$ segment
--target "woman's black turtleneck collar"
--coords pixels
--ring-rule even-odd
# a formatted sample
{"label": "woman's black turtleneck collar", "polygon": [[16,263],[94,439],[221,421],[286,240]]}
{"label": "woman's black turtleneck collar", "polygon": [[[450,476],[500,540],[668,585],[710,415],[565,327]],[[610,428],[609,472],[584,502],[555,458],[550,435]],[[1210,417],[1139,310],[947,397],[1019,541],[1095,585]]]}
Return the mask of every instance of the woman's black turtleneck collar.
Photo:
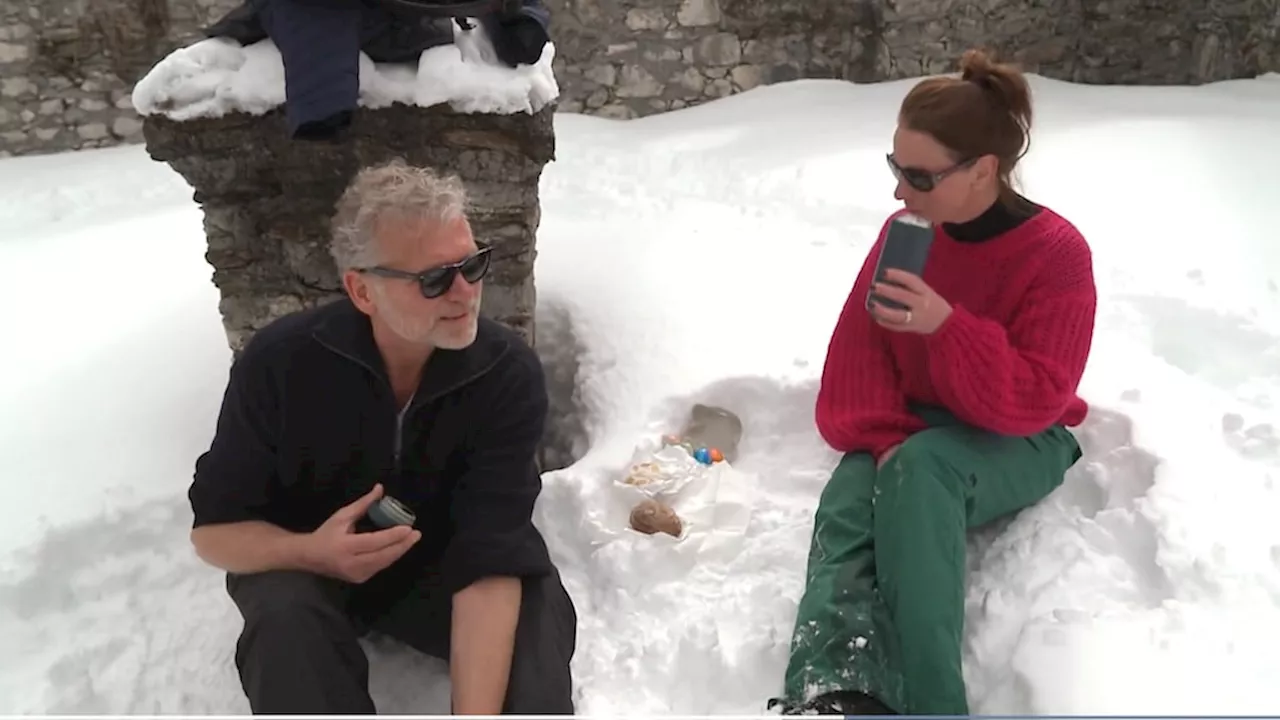
{"label": "woman's black turtleneck collar", "polygon": [[998,200],[978,217],[963,223],[943,223],[942,227],[949,236],[960,242],[967,243],[976,243],[989,240],[1017,227],[1040,212],[1042,208],[1019,194],[1010,201]]}

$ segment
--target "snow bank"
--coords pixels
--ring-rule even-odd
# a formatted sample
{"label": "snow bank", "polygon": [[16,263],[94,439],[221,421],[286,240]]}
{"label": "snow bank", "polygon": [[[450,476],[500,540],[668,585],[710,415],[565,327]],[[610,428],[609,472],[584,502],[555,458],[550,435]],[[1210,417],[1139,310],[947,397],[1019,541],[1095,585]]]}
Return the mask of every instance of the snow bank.
{"label": "snow bank", "polygon": [[[552,69],[555,47],[548,42],[538,63],[511,68],[499,62],[487,37],[478,25],[472,30],[462,31],[455,22],[455,43],[430,49],[422,53],[416,70],[408,65],[374,63],[362,52],[360,59],[360,105],[373,109],[397,103],[426,107],[446,103],[457,112],[503,114],[536,112],[558,97],[559,89]],[[163,115],[179,121],[205,117],[218,117],[235,111],[262,115],[285,103],[284,69],[280,52],[269,39],[244,47],[228,39],[212,38],[176,50],[154,66],[134,87],[131,101],[141,115]]]}

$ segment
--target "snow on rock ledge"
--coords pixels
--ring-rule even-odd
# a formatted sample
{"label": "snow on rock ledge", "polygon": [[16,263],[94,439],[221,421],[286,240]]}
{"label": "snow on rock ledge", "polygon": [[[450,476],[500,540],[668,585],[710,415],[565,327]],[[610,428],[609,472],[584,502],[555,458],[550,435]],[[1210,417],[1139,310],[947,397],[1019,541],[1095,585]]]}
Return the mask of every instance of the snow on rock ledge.
{"label": "snow on rock ledge", "polygon": [[290,138],[284,118],[282,68],[278,52],[266,41],[246,48],[219,40],[207,40],[172,54],[139,83],[133,96],[144,118],[143,135],[149,156],[170,166],[194,188],[194,200],[202,207],[210,263],[230,348],[237,354],[256,331],[280,315],[342,297],[341,284],[328,252],[329,222],[335,201],[357,170],[395,158],[460,176],[471,192],[473,233],[495,248],[493,269],[486,282],[482,311],[534,342],[534,255],[540,217],[539,182],[543,167],[554,158],[555,84],[550,71],[550,45],[538,65],[513,69],[459,59],[474,48],[447,46],[424,52],[416,77],[410,67],[364,67],[361,105],[340,142],[310,142]]}
{"label": "snow on rock ledge", "polygon": [[[560,92],[551,66],[556,49],[548,42],[538,63],[514,68],[498,63],[486,38],[477,31],[455,31],[455,44],[432,48],[422,53],[416,71],[408,64],[375,64],[362,52],[360,59],[360,106],[379,109],[396,103],[424,107],[446,104],[456,112],[504,114],[537,112],[557,98]],[[178,49],[156,64],[133,88],[132,103],[141,116],[163,115],[176,120],[219,117],[235,111],[259,116],[285,104],[285,85],[282,56],[270,39],[246,47],[228,39],[212,38]]]}

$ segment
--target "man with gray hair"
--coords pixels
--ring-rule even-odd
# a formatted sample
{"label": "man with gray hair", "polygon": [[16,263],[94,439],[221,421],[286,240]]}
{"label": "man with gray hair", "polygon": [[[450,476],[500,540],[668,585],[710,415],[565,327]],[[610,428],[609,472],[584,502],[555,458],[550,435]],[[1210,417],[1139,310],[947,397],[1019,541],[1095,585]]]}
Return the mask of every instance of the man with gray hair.
{"label": "man with gray hair", "polygon": [[194,516],[191,539],[200,558],[227,572],[227,589],[245,620],[234,659],[253,713],[360,714],[376,712],[367,688],[369,668],[358,638],[372,628],[449,662],[453,714],[574,714],[570,665],[576,643],[576,613],[531,514],[542,485],[535,455],[546,423],[548,399],[538,356],[514,332],[479,314],[483,278],[490,268],[492,250],[475,242],[466,213],[467,193],[459,180],[396,161],[359,172],[336,205],[331,251],[347,294],[344,299],[278,319],[257,332],[233,365],[212,445],[197,461],[189,496]]}

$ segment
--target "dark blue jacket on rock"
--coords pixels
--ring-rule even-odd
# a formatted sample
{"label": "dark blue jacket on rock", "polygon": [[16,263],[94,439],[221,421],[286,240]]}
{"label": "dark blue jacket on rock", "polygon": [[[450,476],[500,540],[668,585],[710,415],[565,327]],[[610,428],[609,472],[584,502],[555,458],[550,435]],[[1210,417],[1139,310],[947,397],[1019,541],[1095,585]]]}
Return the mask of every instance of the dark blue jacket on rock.
{"label": "dark blue jacket on rock", "polygon": [[435,349],[423,371],[418,390],[401,416],[367,317],[346,298],[320,307],[286,316],[259,330],[233,364],[211,447],[197,459],[189,495],[195,526],[258,520],[296,532],[312,532],[340,508],[370,491],[376,483],[415,513],[422,539],[401,558],[357,589],[370,608],[389,604],[426,576],[453,593],[486,576],[539,577],[553,568],[544,539],[531,518],[542,485],[536,455],[547,421],[548,399],[542,366],[536,353],[511,330],[482,316],[476,341],[463,350]]}
{"label": "dark blue jacket on rock", "polygon": [[[364,51],[374,62],[416,63],[423,50],[453,42],[452,19],[413,8],[413,3],[390,0],[247,0],[205,31],[209,37],[226,37],[248,45],[270,37],[282,54],[286,86],[286,117],[292,136],[304,139],[329,139],[349,123],[359,95],[359,52]],[[495,11],[479,19],[500,60],[510,66],[536,63],[549,39],[550,13],[540,0],[521,0],[517,11],[509,15]]]}

